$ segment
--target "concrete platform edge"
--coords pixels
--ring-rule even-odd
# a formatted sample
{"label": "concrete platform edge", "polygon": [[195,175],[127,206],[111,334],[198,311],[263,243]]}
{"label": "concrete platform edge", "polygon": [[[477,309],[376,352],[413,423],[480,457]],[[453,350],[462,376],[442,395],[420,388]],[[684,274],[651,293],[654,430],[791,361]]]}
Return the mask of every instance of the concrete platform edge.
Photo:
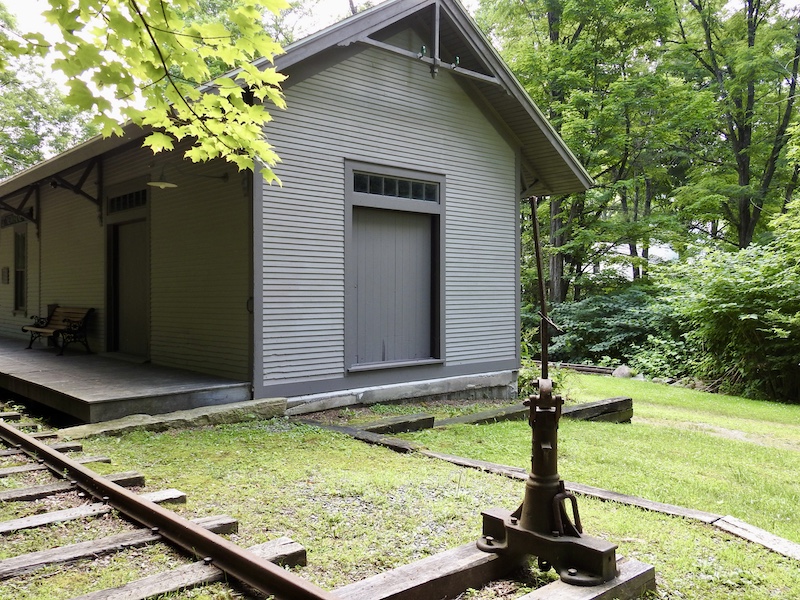
{"label": "concrete platform edge", "polygon": [[286,408],[286,398],[267,398],[209,406],[154,415],[140,414],[131,415],[118,419],[66,428],[59,430],[59,439],[67,440],[82,439],[99,435],[121,435],[136,429],[159,432],[171,429],[206,426],[266,419],[283,415]]}

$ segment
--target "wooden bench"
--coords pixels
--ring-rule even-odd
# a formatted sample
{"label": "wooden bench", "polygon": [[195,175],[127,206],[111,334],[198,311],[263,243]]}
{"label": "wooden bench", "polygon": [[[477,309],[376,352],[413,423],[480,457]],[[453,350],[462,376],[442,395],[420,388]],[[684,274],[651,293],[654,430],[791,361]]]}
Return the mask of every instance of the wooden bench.
{"label": "wooden bench", "polygon": [[[34,316],[32,325],[23,326],[22,331],[31,334],[30,342],[27,349],[31,349],[34,341],[41,337],[48,337],[52,338],[56,346],[60,348],[58,355],[62,355],[67,346],[74,342],[81,342],[85,347],[87,352],[91,353],[86,335],[86,327],[89,317],[93,312],[94,308],[86,308],[64,307],[56,305],[47,318]],[[58,340],[59,336],[61,340],[60,345]]]}

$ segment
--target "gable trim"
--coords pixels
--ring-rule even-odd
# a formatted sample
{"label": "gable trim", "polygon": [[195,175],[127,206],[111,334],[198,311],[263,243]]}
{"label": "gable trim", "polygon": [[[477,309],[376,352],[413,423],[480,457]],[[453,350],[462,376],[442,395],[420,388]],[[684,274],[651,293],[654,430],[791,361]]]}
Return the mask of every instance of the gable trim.
{"label": "gable trim", "polygon": [[495,77],[486,75],[466,69],[460,68],[457,65],[445,63],[436,58],[432,58],[410,51],[367,37],[362,37],[355,42],[370,46],[395,54],[416,60],[428,65],[433,69],[445,69],[455,74],[493,84],[501,86],[504,84]]}

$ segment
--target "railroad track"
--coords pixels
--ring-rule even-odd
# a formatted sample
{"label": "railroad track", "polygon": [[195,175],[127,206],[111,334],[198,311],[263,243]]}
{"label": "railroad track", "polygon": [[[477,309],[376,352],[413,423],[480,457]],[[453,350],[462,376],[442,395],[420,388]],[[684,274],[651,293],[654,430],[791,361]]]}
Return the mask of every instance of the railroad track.
{"label": "railroad track", "polygon": [[[615,369],[614,367],[608,367],[592,365],[558,362],[550,361],[548,364],[552,367],[573,370],[579,373],[590,374],[605,375],[609,376],[612,375]],[[534,361],[534,364],[541,365],[541,361]]]}
{"label": "railroad track", "polygon": [[[58,442],[57,432],[0,405],[0,507],[6,520],[0,521],[0,535],[6,558],[0,559],[0,584],[50,568],[80,570],[87,562],[152,544],[167,544],[186,557],[181,566],[112,588],[91,591],[72,597],[84,600],[113,599],[142,600],[214,582],[228,582],[245,595],[275,594],[279,598],[306,600],[329,600],[335,597],[282,567],[305,564],[306,549],[287,537],[244,549],[221,536],[238,531],[238,521],[225,515],[187,520],[163,505],[186,502],[186,495],[174,488],[138,494],[134,490],[145,486],[145,476],[136,472],[120,472],[100,477],[89,465],[112,462],[106,456],[83,456],[81,444],[73,442]],[[119,521],[115,526],[103,528],[122,532],[94,538],[88,520],[99,517]],[[87,522],[85,538],[64,545],[62,530],[77,521]],[[10,541],[26,540],[26,536],[36,540],[37,550],[8,557]]]}

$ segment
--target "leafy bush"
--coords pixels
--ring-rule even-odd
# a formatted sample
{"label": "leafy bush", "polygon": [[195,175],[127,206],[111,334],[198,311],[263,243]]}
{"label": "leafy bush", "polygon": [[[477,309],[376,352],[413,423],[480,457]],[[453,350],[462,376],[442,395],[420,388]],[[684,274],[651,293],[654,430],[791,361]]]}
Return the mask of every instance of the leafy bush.
{"label": "leafy bush", "polygon": [[541,346],[538,340],[538,328],[523,329],[521,344],[521,363],[517,378],[517,392],[519,398],[526,398],[536,391],[534,385],[541,375],[541,366],[536,362],[540,357],[540,352]]}
{"label": "leafy bush", "polygon": [[627,364],[635,371],[649,377],[669,377],[680,378],[691,377],[695,372],[697,363],[693,349],[681,336],[673,336],[668,329],[662,329],[656,334],[649,334],[643,346],[632,346],[626,360]]}
{"label": "leafy bush", "polygon": [[550,351],[551,359],[574,363],[611,364],[628,361],[632,347],[641,347],[658,327],[658,316],[653,309],[654,299],[643,286],[631,286],[606,295],[591,296],[578,302],[562,303],[552,308],[551,319],[565,332],[553,338]]}
{"label": "leafy bush", "polygon": [[[540,358],[541,345],[538,339],[538,327],[523,332],[521,344],[521,364],[517,379],[518,398],[525,399],[538,392],[536,384],[542,375],[540,363],[538,362]],[[570,399],[571,391],[570,379],[573,372],[550,364],[548,371],[548,376],[552,380],[554,392],[562,396],[566,401]]]}
{"label": "leafy bush", "polygon": [[552,307],[551,318],[565,333],[554,337],[550,349],[550,360],[611,365],[624,363],[649,376],[696,377],[721,390],[744,395],[800,403],[800,199],[790,204],[786,213],[773,221],[774,235],[766,241],[736,252],[708,251],[693,260],[660,266],[652,270],[657,284],[650,287],[634,284],[604,295],[591,296],[579,302],[565,303]]}
{"label": "leafy bush", "polygon": [[762,245],[754,245],[734,253],[714,251],[692,262],[672,266],[661,273],[662,286],[670,291],[669,303],[680,323],[686,343],[697,356],[697,375],[717,380],[722,389],[754,397],[764,397],[794,402],[800,401],[800,200],[789,205],[788,213],[773,222],[775,234],[772,240]]}

